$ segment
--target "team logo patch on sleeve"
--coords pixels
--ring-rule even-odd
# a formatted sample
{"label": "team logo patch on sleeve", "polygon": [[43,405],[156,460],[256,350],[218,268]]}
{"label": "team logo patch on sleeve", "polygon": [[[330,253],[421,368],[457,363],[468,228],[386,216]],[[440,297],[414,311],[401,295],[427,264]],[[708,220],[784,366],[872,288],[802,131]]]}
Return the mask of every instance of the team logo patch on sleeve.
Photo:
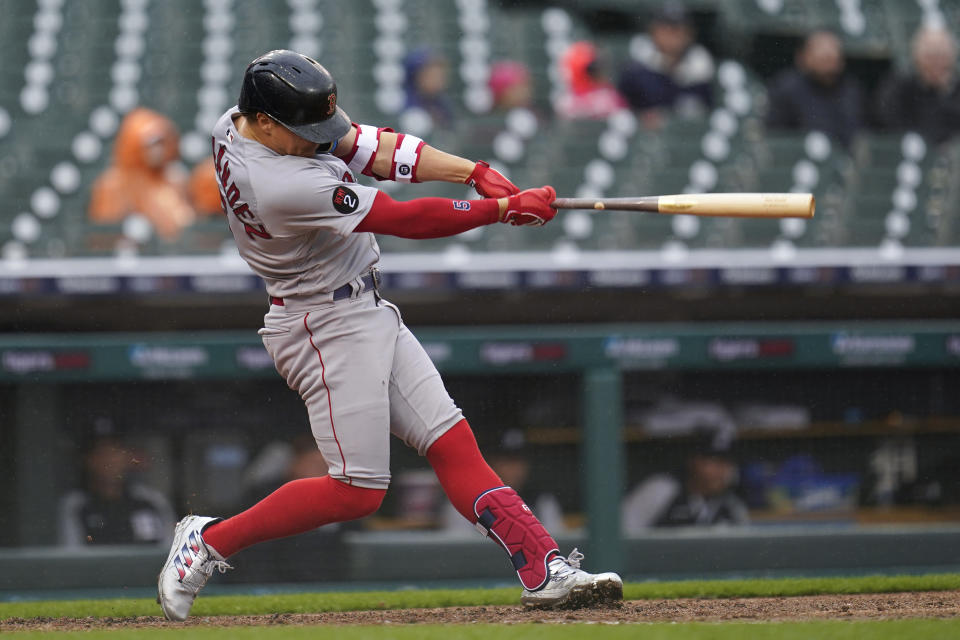
{"label": "team logo patch on sleeve", "polygon": [[466,211],[471,210],[471,205],[469,201],[461,200],[453,200],[453,208],[457,210]]}
{"label": "team logo patch on sleeve", "polygon": [[343,186],[337,186],[333,193],[332,200],[334,208],[341,214],[349,214],[355,212],[359,205],[359,199],[355,192],[348,188]]}

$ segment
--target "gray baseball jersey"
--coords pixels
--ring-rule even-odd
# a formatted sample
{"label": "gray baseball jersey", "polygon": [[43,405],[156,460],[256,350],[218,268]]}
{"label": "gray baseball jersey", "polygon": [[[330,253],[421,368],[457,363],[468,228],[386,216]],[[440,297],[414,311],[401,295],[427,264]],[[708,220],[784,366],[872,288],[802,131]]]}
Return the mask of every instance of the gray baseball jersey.
{"label": "gray baseball jersey", "polygon": [[[269,296],[284,299],[271,305],[259,333],[279,372],[305,401],[312,431],[333,477],[356,486],[380,489],[389,485],[389,432],[424,454],[436,440],[464,417],[445,389],[438,371],[412,333],[406,328],[396,307],[365,287],[362,278],[379,260],[379,250],[372,233],[353,232],[370,208],[378,190],[355,183],[346,163],[329,154],[309,158],[281,155],[239,134],[232,119],[238,111],[234,108],[222,116],[214,129],[213,152],[227,217],[242,256],[265,281]],[[331,291],[349,283],[353,295],[334,301]]]}
{"label": "gray baseball jersey", "polygon": [[268,294],[277,297],[305,296],[334,290],[367,271],[378,262],[380,251],[373,234],[352,232],[369,210],[378,190],[355,183],[354,177],[345,163],[331,154],[319,154],[312,158],[280,154],[238,133],[233,121],[238,109],[232,108],[219,119],[213,132],[213,154],[229,224],[242,257],[265,282]]}

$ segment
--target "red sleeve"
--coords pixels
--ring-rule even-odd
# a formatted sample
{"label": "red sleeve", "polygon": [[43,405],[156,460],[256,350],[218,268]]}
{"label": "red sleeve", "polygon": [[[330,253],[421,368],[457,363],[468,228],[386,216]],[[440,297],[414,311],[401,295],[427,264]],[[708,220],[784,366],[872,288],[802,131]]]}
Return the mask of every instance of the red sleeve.
{"label": "red sleeve", "polygon": [[440,238],[455,235],[473,228],[499,221],[499,202],[495,199],[473,200],[453,200],[445,198],[422,198],[404,202],[394,200],[381,190],[376,196],[369,212],[353,231],[358,232],[370,232],[414,239]]}

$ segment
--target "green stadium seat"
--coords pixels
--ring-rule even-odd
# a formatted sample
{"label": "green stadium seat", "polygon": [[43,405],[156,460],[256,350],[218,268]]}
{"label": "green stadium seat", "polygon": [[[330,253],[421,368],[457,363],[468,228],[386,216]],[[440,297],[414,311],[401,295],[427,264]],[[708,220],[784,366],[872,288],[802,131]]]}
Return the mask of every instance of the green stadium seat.
{"label": "green stadium seat", "polygon": [[[25,114],[19,105],[36,5],[15,0],[0,0],[0,32],[7,60],[0,85],[0,103],[16,121],[16,127],[0,140],[0,242],[10,239],[10,223],[19,212],[30,210],[30,197],[37,188],[50,185],[51,167],[64,160],[74,161],[83,177],[80,189],[61,195],[61,213],[42,222],[42,234],[30,249],[32,254],[111,255],[122,230],[118,225],[90,225],[85,217],[90,185],[108,161],[113,139],[104,139],[101,154],[86,164],[75,161],[70,146],[76,134],[89,128],[91,110],[109,103],[120,0],[66,2],[54,63],[55,79],[48,109],[36,115]],[[873,246],[886,237],[886,219],[904,158],[903,133],[862,133],[848,152],[834,145],[827,157],[811,158],[804,135],[764,130],[757,111],[765,92],[761,76],[746,67],[746,89],[753,100],[749,112],[739,114],[728,157],[716,159],[717,181],[713,191],[785,191],[796,187],[796,164],[810,161],[817,173],[818,216],[792,239],[798,247]],[[603,156],[596,141],[608,126],[606,121],[563,121],[552,118],[550,64],[543,18],[550,6],[564,7],[570,16],[570,39],[591,38],[618,60],[627,58],[633,29],[607,34],[591,33],[582,19],[597,8],[641,15],[660,1],[586,0],[582,3],[510,6],[488,3],[490,62],[511,58],[526,63],[532,72],[540,130],[524,142],[520,157],[500,165],[521,188],[552,183],[563,196],[574,196],[585,183],[585,166]],[[184,134],[196,130],[206,5],[190,0],[170,0],[147,4],[149,22],[138,88],[140,104],[170,115]],[[585,238],[575,227],[565,230],[562,218],[542,229],[520,230],[497,225],[451,240],[411,241],[381,237],[384,252],[441,252],[457,244],[472,252],[548,250],[568,241],[582,249],[657,249],[677,235],[670,216],[608,212],[590,217],[592,233]],[[458,115],[455,127],[425,135],[433,146],[467,157],[497,162],[494,139],[508,127],[502,114],[469,115],[463,97],[460,9],[438,11],[433,0],[406,0],[403,8],[409,24],[401,35],[408,50],[423,41],[444,54],[450,62],[450,90]],[[399,116],[380,112],[376,99],[375,6],[365,3],[317,4],[323,16],[321,61],[336,74],[342,103],[354,120],[399,127]],[[610,163],[615,179],[602,192],[609,197],[679,193],[691,182],[690,166],[705,159],[702,139],[710,129],[709,118],[689,120],[671,119],[661,130],[640,128],[628,140],[626,157]],[[757,0],[691,0],[687,6],[699,14],[717,13],[715,42],[724,42],[722,56],[745,54],[755,36],[795,40],[815,26],[844,27],[837,0],[783,0],[781,11],[765,11]],[[960,175],[957,145],[940,150],[929,148],[916,164],[922,175],[915,189],[916,208],[909,213],[910,229],[901,240],[906,247],[960,245],[960,204],[955,186]],[[843,36],[849,53],[865,60],[906,62],[910,38],[920,22],[919,5],[910,1],[859,0],[866,26],[862,33]],[[253,0],[234,4],[235,27],[231,34],[230,79],[224,88],[232,101],[245,63],[265,50],[289,45],[292,35],[289,4]],[[785,234],[779,223],[733,219],[701,219],[697,233],[681,238],[690,248],[766,247]],[[201,222],[175,243],[148,242],[138,251],[154,255],[216,253],[229,235],[219,219]],[[432,195],[455,198],[473,197],[467,186],[441,183],[395,186],[377,182],[399,200]],[[940,0],[938,6],[950,25],[960,20],[960,0]],[[724,85],[717,80],[718,104],[724,105]]]}
{"label": "green stadium seat", "polygon": [[187,255],[219,254],[224,243],[232,240],[232,235],[226,220],[220,215],[216,215],[202,218],[183,230],[181,237],[175,242],[170,252]]}
{"label": "green stadium seat", "polygon": [[792,168],[797,161],[808,158],[804,144],[805,136],[801,134],[788,134],[776,132],[767,132],[762,139],[747,147],[747,152],[753,156],[758,167],[764,168],[785,167]]}
{"label": "green stadium seat", "polygon": [[768,248],[780,235],[780,225],[767,220],[747,219],[737,219],[732,226],[733,228],[731,235],[734,239],[736,246],[748,248]]}

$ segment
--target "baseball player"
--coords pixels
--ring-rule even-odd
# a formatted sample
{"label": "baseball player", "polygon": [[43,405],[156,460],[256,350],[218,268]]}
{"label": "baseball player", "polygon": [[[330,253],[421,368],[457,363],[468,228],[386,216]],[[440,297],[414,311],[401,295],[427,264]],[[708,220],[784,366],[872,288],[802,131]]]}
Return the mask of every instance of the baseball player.
{"label": "baseball player", "polygon": [[[316,60],[281,49],[256,58],[245,70],[238,105],[225,113],[214,126],[212,146],[224,209],[241,255],[265,282],[270,305],[259,333],[279,372],[306,403],[313,435],[330,469],[327,476],[291,481],[249,509],[228,519],[188,515],[176,525],[174,542],[158,579],[158,600],[168,620],[186,620],[195,597],[215,570],[228,570],[227,557],[252,544],[370,515],[379,508],[389,483],[389,436],[391,432],[428,459],[450,501],[463,516],[506,550],[522,584],[521,602],[535,606],[575,606],[622,599],[622,581],[616,573],[590,574],[580,569],[580,552],[563,558],[554,540],[514,490],[504,485],[483,459],[469,425],[445,389],[438,372],[394,306],[379,293],[377,233],[410,238],[443,238],[486,224],[543,225],[554,217],[554,190],[548,186],[522,191],[485,163],[470,161],[430,147],[417,137],[353,122],[338,105],[334,78]],[[484,199],[423,198],[399,203],[380,190],[355,183],[356,174],[411,183],[438,180],[471,184]]]}

